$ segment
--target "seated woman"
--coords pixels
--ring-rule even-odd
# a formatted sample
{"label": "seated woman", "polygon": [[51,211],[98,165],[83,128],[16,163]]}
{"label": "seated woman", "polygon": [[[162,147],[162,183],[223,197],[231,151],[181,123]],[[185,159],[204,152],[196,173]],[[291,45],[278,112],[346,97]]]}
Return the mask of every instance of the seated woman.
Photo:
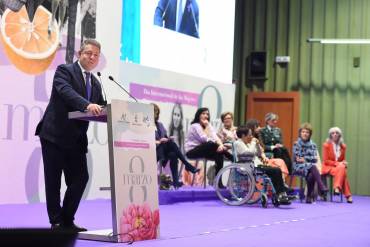
{"label": "seated woman", "polygon": [[233,142],[237,139],[236,130],[237,129],[233,124],[233,113],[231,112],[224,112],[226,113],[222,113],[221,116],[222,125],[218,132],[217,133],[218,136],[226,148],[231,149],[232,147],[232,142]]}
{"label": "seated woman", "polygon": [[182,187],[183,183],[178,181],[179,177],[178,172],[178,158],[182,161],[185,166],[186,170],[196,174],[199,170],[194,167],[186,160],[184,156],[179,149],[175,142],[173,142],[172,138],[167,136],[167,132],[162,123],[158,121],[159,119],[160,111],[159,106],[153,103],[154,109],[154,114],[156,129],[155,133],[157,161],[161,161],[161,165],[166,164],[169,159],[170,163],[170,167],[172,175],[173,182],[173,186],[176,188]]}
{"label": "seated woman", "polygon": [[264,152],[264,147],[262,142],[260,139],[260,131],[261,129],[259,121],[255,119],[251,119],[247,121],[246,126],[252,130],[252,135],[253,133],[254,138],[256,138],[258,146],[260,150],[260,156],[259,154],[260,159],[265,160],[267,161],[266,165],[274,167],[278,167],[281,170],[284,182],[286,177],[289,173],[289,172],[285,163],[283,159],[277,158],[267,158],[267,157]]}
{"label": "seated woman", "polygon": [[278,115],[271,113],[266,113],[265,118],[266,126],[260,130],[260,135],[261,139],[264,146],[265,152],[267,157],[272,158],[279,158],[283,159],[287,167],[290,175],[292,170],[292,162],[288,151],[286,147],[284,147],[283,143],[281,130],[277,126],[278,119]]}
{"label": "seated woman", "polygon": [[239,161],[243,162],[243,156],[247,157],[253,154],[254,156],[253,162],[255,167],[263,172],[269,176],[272,182],[278,196],[278,200],[280,204],[290,205],[290,197],[286,195],[287,189],[284,184],[281,171],[279,168],[263,165],[267,162],[265,159],[262,161],[258,158],[259,154],[259,147],[258,140],[253,137],[252,130],[246,126],[240,126],[237,130],[237,135],[239,139],[234,142],[234,151]]}
{"label": "seated woman", "polygon": [[334,127],[329,129],[329,137],[323,145],[323,161],[322,174],[329,174],[334,177],[334,185],[333,183],[334,190],[334,194],[338,194],[342,191],[346,198],[348,203],[352,203],[353,202],[351,194],[349,182],[347,176],[347,161],[345,160],[346,146],[344,143],[341,129],[337,127]]}
{"label": "seated woman", "polygon": [[311,140],[312,132],[312,126],[308,123],[304,123],[299,130],[299,136],[298,140],[294,143],[293,148],[293,170],[294,174],[300,175],[305,177],[307,182],[307,192],[306,203],[312,203],[313,197],[313,191],[315,183],[317,183],[322,196],[324,195],[329,191],[323,183],[321,179],[320,173],[317,166],[318,158],[318,153],[316,144]]}
{"label": "seated woman", "polygon": [[[217,136],[216,132],[209,122],[210,116],[208,108],[199,108],[195,114],[194,120],[192,122],[186,138],[185,144],[185,148],[186,156],[191,159],[205,158],[215,161],[216,175],[223,167],[224,156],[225,156],[232,161],[232,155],[228,153],[226,148],[223,144],[219,137]],[[224,187],[221,183],[219,187]]]}

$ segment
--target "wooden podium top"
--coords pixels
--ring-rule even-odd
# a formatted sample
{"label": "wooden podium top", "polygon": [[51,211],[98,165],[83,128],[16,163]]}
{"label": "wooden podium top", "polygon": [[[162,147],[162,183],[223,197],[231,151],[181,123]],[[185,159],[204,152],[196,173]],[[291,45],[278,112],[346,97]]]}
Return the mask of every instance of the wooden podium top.
{"label": "wooden podium top", "polygon": [[88,121],[105,122],[106,124],[107,120],[107,107],[104,107],[100,115],[98,116],[96,116],[89,112],[82,112],[78,111],[70,112],[68,114],[68,118],[71,119],[75,119]]}

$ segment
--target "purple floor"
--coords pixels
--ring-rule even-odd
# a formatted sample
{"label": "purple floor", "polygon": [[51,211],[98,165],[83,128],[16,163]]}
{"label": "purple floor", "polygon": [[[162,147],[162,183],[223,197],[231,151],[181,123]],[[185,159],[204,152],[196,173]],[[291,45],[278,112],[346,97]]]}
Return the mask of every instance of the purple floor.
{"label": "purple floor", "polygon": [[[134,246],[168,247],[193,246],[270,246],[318,247],[320,246],[331,247],[347,246],[366,247],[370,246],[370,197],[354,196],[354,204],[340,203],[320,202],[310,205],[304,203],[296,202],[289,206],[283,206],[276,208],[270,205],[266,210],[259,205],[233,207],[227,206],[216,200],[191,202],[185,202],[160,206],[161,220],[161,228],[160,239],[133,243]],[[0,227],[48,227],[48,221],[44,204],[30,204],[26,205],[0,205]],[[111,228],[110,204],[109,200],[82,201],[76,217],[76,223],[91,229],[89,230]],[[125,246],[123,244],[77,240],[76,247]]]}
{"label": "purple floor", "polygon": [[181,202],[191,202],[209,200],[214,200],[218,199],[218,198],[213,187],[209,186],[205,188],[201,187],[194,187],[184,186],[177,190],[160,190],[159,193],[159,204],[162,205],[166,205]]}

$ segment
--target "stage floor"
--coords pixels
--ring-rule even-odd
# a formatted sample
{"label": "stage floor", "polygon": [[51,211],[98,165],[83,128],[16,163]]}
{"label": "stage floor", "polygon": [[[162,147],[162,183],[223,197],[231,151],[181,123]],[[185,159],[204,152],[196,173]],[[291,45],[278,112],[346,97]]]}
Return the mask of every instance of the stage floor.
{"label": "stage floor", "polygon": [[[309,205],[298,201],[289,206],[283,206],[275,209],[271,204],[266,210],[259,205],[233,207],[224,205],[218,200],[186,202],[160,206],[161,224],[160,239],[133,243],[134,246],[168,247],[193,246],[259,246],[282,246],[317,247],[321,246],[330,247],[348,246],[365,247],[370,246],[370,197],[354,196],[354,204],[342,203],[319,202]],[[15,205],[0,205],[0,227],[48,227],[45,204]],[[110,200],[82,201],[76,216],[76,223],[88,228],[89,230],[111,228]],[[84,247],[124,246],[124,244],[78,240],[75,246]]]}

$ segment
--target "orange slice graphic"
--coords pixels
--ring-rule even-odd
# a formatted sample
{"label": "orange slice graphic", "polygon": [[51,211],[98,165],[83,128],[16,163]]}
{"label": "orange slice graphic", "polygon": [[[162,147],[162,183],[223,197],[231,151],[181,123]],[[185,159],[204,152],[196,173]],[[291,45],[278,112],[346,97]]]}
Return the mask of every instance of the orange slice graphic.
{"label": "orange slice graphic", "polygon": [[5,53],[11,62],[20,70],[26,73],[34,75],[44,72],[50,65],[54,57],[59,44],[59,30],[56,20],[52,21],[50,36],[48,33],[48,27],[49,21],[52,15],[47,9],[40,5],[37,9],[35,13],[33,22],[30,22],[25,6],[18,12],[14,12],[9,9],[6,10],[2,16],[0,28],[0,38],[3,43]]}

